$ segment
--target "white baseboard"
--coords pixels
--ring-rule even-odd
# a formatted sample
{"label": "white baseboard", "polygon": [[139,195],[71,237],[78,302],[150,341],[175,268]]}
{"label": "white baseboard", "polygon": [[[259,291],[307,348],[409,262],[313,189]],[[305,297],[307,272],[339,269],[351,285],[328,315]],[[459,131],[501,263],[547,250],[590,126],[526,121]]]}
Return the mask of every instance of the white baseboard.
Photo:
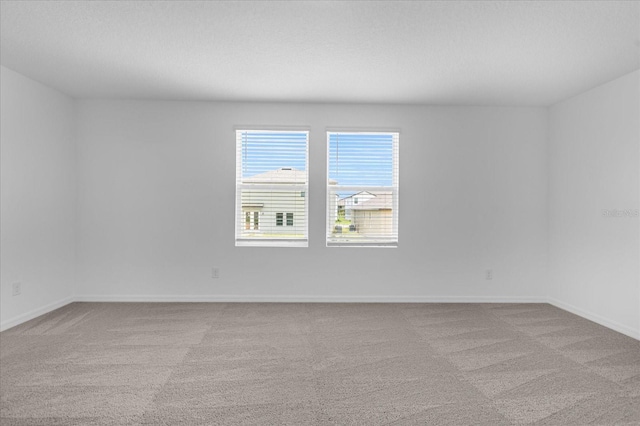
{"label": "white baseboard", "polygon": [[54,302],[43,307],[35,309],[23,314],[14,317],[0,323],[0,331],[4,331],[11,328],[30,320],[60,308],[66,305],[75,301],[74,297],[71,296],[56,302]]}
{"label": "white baseboard", "polygon": [[82,302],[243,302],[248,303],[252,302],[277,303],[546,303],[546,299],[533,297],[501,297],[479,296],[346,296],[270,295],[253,296],[243,295],[107,295],[80,295],[75,297],[75,301]]}
{"label": "white baseboard", "polygon": [[584,318],[621,333],[634,338],[640,341],[640,331],[615,321],[610,320],[599,315],[583,309],[574,306],[568,303],[563,302],[549,297],[548,303],[559,308]]}

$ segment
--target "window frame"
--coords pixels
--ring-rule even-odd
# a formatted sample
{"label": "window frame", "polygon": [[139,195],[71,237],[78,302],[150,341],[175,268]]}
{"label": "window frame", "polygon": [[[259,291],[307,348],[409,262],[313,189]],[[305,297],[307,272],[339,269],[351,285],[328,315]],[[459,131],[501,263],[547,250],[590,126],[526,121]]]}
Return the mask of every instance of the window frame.
{"label": "window frame", "polygon": [[[309,233],[309,153],[310,133],[308,128],[274,127],[265,127],[243,126],[234,128],[236,148],[236,187],[235,220],[235,247],[308,247]],[[241,134],[246,132],[261,133],[305,133],[305,154],[304,183],[281,184],[275,183],[243,183],[242,169],[243,163]],[[254,237],[250,238],[242,237],[242,231],[245,230],[246,222],[242,202],[242,191],[252,190],[280,192],[284,191],[298,194],[303,193],[301,197],[304,201],[304,217],[297,219],[303,221],[303,237],[289,238],[285,237],[261,238]],[[268,217],[262,218],[263,212],[258,212],[258,222],[260,227],[264,223],[269,223]],[[286,213],[281,213],[283,218],[283,225],[276,228],[284,227],[286,223]],[[255,224],[251,222],[251,229]]]}
{"label": "window frame", "polygon": [[[399,177],[400,171],[399,158],[400,130],[378,130],[326,129],[326,207],[325,214],[326,218],[325,239],[327,247],[365,247],[388,248],[397,248],[399,244]],[[378,135],[385,134],[392,135],[392,186],[343,185],[332,184],[330,176],[331,160],[330,139],[332,134],[365,134]],[[336,225],[331,216],[332,198],[337,195],[337,191],[346,192],[354,192],[354,196],[361,192],[391,192],[392,202],[392,229],[394,238],[389,239],[381,238],[377,241],[371,240],[351,240],[340,238],[340,241],[331,238],[332,230]],[[340,214],[340,207],[336,198],[336,219]],[[345,210],[343,205],[343,213]]]}

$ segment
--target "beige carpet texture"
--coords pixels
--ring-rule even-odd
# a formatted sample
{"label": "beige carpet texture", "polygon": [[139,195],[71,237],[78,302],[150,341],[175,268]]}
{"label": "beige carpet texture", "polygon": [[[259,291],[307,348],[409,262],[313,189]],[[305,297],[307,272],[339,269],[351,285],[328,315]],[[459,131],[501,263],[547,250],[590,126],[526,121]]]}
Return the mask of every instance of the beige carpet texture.
{"label": "beige carpet texture", "polygon": [[236,303],[74,303],[0,334],[1,425],[519,425],[640,425],[640,342],[547,304],[318,304]]}

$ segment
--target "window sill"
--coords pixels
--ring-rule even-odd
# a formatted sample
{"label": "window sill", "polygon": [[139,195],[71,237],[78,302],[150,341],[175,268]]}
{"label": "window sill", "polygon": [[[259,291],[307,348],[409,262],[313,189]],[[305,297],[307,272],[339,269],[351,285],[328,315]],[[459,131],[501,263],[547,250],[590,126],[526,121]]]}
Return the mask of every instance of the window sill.
{"label": "window sill", "polygon": [[236,240],[235,247],[308,247],[308,240],[281,240],[259,239],[261,240],[254,239],[250,240]]}

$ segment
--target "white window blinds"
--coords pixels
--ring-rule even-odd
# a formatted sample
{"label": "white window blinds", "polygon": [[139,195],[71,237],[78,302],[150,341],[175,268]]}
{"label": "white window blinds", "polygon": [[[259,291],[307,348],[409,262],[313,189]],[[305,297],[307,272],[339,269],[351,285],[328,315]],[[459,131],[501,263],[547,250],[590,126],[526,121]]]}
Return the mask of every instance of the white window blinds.
{"label": "white window blinds", "polygon": [[280,131],[236,130],[236,246],[308,246],[308,131]]}
{"label": "white window blinds", "polygon": [[326,234],[328,246],[381,246],[396,247],[398,243],[399,133],[362,132],[327,132],[328,158],[327,207],[327,227]]}

